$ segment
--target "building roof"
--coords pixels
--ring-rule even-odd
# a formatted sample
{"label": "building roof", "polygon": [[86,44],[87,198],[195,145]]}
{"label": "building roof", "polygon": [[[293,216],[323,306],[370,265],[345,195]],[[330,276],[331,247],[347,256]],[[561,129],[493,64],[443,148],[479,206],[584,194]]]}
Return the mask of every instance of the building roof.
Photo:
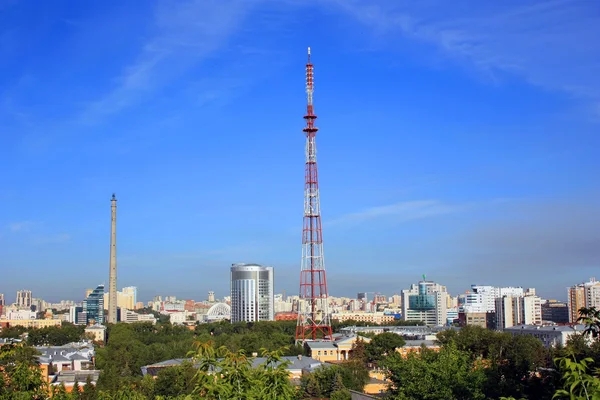
{"label": "building roof", "polygon": [[86,331],[91,330],[106,330],[106,327],[104,325],[96,324],[95,325],[87,326],[89,327],[85,328]]}
{"label": "building roof", "polygon": [[402,347],[421,347],[423,344],[427,347],[432,347],[437,346],[436,342],[432,340],[407,340],[404,342],[406,342],[404,346]]}
{"label": "building roof", "polygon": [[51,356],[50,360],[53,362],[66,362],[71,361],[70,359],[60,354],[55,354],[57,355],[51,355]]}
{"label": "building roof", "polygon": [[[298,371],[306,369],[313,369],[323,365],[323,363],[310,357],[300,356],[285,356],[281,358],[283,362],[288,361],[290,364],[285,368],[289,371]],[[176,366],[180,365],[187,361],[191,361],[191,359],[170,359],[157,363],[141,367],[143,375],[149,374],[155,377],[162,368]],[[260,365],[265,363],[267,359],[266,357],[255,357],[250,359],[252,368],[256,368]],[[275,367],[280,364],[279,362],[274,364]]]}
{"label": "building roof", "polygon": [[572,325],[574,326],[564,325],[547,326],[531,325],[522,325],[505,328],[504,331],[514,332],[523,331],[533,332],[534,331],[551,332],[555,331],[564,332],[582,332],[585,330],[586,326],[582,324]]}
{"label": "building roof", "polygon": [[90,361],[88,357],[86,357],[79,353],[76,353],[71,356],[70,357],[71,360],[86,361]]}
{"label": "building roof", "polygon": [[306,344],[310,349],[335,349],[336,346],[335,346],[334,342],[328,341],[307,341]]}

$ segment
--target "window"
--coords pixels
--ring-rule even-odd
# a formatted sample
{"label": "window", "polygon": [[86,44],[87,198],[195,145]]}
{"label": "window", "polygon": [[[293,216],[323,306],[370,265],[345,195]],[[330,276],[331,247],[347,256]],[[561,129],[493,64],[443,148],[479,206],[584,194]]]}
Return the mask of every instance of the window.
{"label": "window", "polygon": [[321,355],[321,351],[319,351],[318,350],[317,355]]}

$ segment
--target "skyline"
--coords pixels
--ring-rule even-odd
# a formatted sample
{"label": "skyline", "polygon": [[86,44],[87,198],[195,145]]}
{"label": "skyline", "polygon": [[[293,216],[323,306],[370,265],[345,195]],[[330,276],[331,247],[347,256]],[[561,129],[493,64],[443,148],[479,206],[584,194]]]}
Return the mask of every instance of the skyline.
{"label": "skyline", "polygon": [[[600,55],[592,38],[600,35],[599,12],[587,3],[570,1],[457,5],[428,1],[415,6],[394,1],[258,1],[172,2],[73,4],[65,1],[43,6],[27,1],[0,2],[0,148],[7,150],[1,160],[0,197],[7,211],[0,216],[0,262],[4,271],[0,292],[11,294],[24,287],[47,298],[71,298],[108,279],[110,226],[109,201],[111,192],[119,196],[118,282],[122,286],[137,285],[141,293],[164,292],[187,298],[228,287],[228,267],[239,261],[274,266],[276,290],[296,294],[299,288],[304,166],[304,68],[307,46],[311,46],[315,72],[315,110],[319,129],[318,148],[325,259],[330,295],[339,296],[364,291],[399,292],[425,274],[457,294],[476,284],[534,286],[544,297],[564,299],[567,286],[595,275],[600,258],[600,197],[594,172],[599,170],[597,129],[600,121],[600,79],[595,71]],[[6,274],[10,270],[31,272],[26,274]]]}

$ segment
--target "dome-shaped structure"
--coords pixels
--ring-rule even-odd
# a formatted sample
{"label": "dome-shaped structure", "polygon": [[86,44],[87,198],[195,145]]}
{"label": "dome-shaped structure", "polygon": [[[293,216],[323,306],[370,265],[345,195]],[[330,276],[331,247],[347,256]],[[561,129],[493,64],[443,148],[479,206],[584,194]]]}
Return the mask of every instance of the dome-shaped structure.
{"label": "dome-shaped structure", "polygon": [[231,319],[231,308],[229,304],[223,303],[216,303],[210,307],[205,316],[206,320],[210,322],[215,321],[226,319]]}

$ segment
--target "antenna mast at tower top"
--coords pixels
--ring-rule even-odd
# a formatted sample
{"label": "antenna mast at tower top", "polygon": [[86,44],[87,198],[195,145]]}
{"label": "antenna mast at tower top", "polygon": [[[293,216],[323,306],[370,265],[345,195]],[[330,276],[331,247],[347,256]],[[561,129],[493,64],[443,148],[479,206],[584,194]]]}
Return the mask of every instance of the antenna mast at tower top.
{"label": "antenna mast at tower top", "polygon": [[314,83],[313,66],[310,59],[311,53],[309,46],[306,68],[307,113],[304,117],[306,124],[304,130],[306,137],[306,145],[305,150],[306,158],[305,169],[304,214],[302,240],[302,259],[298,308],[298,319],[296,333],[296,343],[302,343],[308,340],[332,340],[332,331],[330,319],[323,250],[322,230],[316,152],[316,135],[318,128],[314,126],[317,117],[314,113],[313,101]]}

